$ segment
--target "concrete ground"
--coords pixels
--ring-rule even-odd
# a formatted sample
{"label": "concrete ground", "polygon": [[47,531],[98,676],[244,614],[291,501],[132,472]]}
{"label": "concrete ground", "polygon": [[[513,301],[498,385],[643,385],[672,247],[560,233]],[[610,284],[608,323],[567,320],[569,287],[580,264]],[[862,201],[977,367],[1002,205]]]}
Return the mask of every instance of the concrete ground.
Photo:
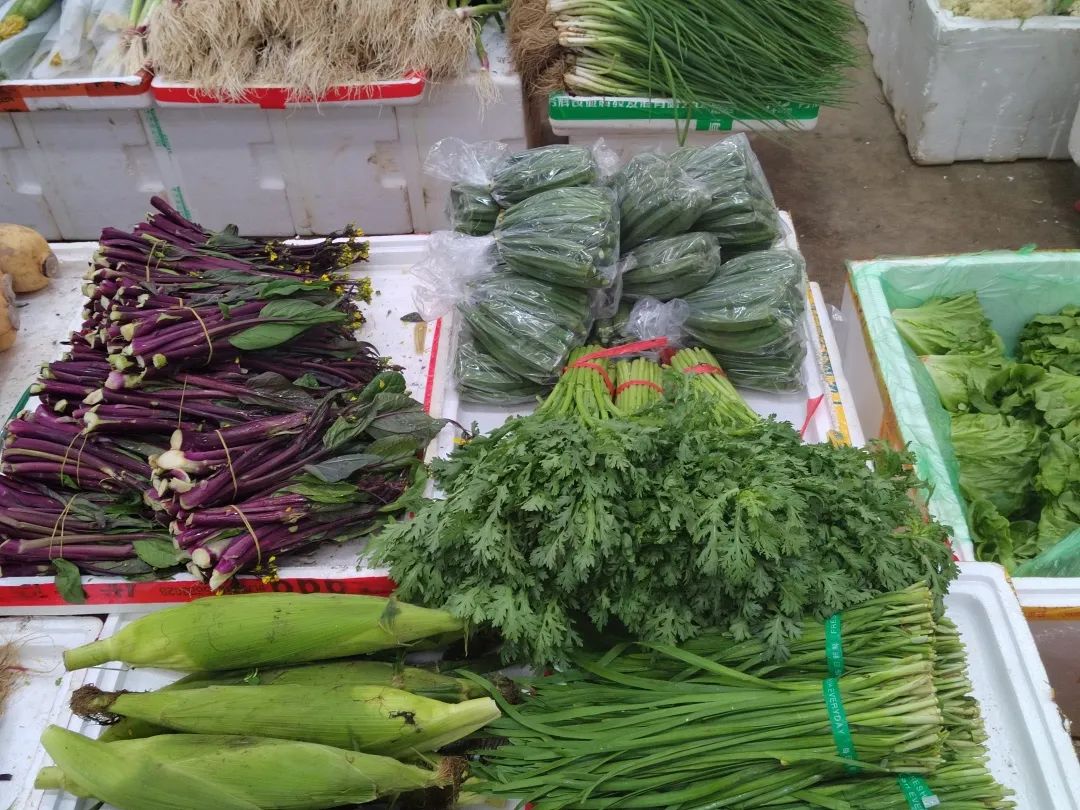
{"label": "concrete ground", "polygon": [[1080,214],[1072,207],[1080,197],[1080,168],[1068,161],[1023,161],[1012,163],[971,163],[926,167],[913,164],[873,70],[865,46],[865,30],[859,30],[865,58],[852,76],[850,107],[823,112],[818,128],[810,133],[765,134],[754,137],[754,146],[764,166],[780,207],[792,213],[811,278],[821,283],[828,302],[839,305],[846,276],[845,259],[868,259],[884,255],[923,255],[1017,248],[1033,243],[1042,248],[1080,248]]}

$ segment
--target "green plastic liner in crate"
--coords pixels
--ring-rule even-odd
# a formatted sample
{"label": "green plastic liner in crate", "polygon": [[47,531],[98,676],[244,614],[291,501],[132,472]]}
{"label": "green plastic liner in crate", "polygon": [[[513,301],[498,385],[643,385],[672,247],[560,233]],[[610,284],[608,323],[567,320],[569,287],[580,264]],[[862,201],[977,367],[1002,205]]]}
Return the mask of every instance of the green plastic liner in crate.
{"label": "green plastic liner in crate", "polygon": [[577,96],[560,93],[549,97],[549,117],[556,132],[566,129],[643,129],[669,127],[676,121],[684,125],[689,119],[691,131],[731,131],[737,129],[759,130],[785,128],[813,129],[817,122],[820,108],[816,105],[789,104],[776,108],[765,117],[738,111],[728,111],[702,107],[689,108],[670,99],[637,97]]}
{"label": "green plastic liner in crate", "polygon": [[932,487],[927,507],[940,522],[952,527],[954,544],[964,560],[975,560],[974,549],[958,480],[957,464],[950,437],[950,418],[940,403],[936,388],[922,363],[901,337],[890,314],[893,309],[919,306],[934,297],[949,297],[973,291],[1005,344],[1006,353],[1014,357],[1021,328],[1036,314],[1057,313],[1063,306],[1080,304],[1080,252],[1044,252],[1022,251],[919,258],[895,258],[849,263],[850,280],[861,313],[868,346],[879,373],[883,400],[892,409],[899,434],[915,454],[917,474]]}

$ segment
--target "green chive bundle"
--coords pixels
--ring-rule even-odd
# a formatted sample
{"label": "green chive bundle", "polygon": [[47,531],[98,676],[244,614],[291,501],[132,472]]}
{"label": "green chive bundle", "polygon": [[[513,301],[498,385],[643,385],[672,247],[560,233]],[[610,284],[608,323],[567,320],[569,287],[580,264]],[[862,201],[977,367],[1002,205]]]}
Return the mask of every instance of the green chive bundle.
{"label": "green chive bundle", "polygon": [[674,3],[661,0],[516,0],[511,15],[511,39],[520,72],[544,91],[563,89],[579,95],[669,97],[682,105],[720,108],[739,118],[776,119],[778,109],[790,105],[838,105],[843,98],[844,70],[855,63],[855,52],[849,38],[855,19],[850,7],[841,0],[771,0],[765,3],[740,0],[682,0]]}

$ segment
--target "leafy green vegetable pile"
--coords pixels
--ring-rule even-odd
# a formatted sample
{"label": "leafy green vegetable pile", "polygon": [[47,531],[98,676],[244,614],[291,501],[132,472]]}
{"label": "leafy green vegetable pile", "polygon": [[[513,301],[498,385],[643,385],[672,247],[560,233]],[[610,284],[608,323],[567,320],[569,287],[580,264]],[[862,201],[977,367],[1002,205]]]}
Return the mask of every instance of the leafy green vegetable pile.
{"label": "leafy green vegetable pile", "polygon": [[[669,643],[693,637],[709,626],[732,631],[738,639],[761,638],[770,657],[783,658],[807,616],[822,618],[882,592],[926,581],[939,597],[956,572],[940,525],[925,522],[907,492],[919,486],[899,455],[886,451],[804,444],[791,426],[757,418],[743,403],[708,353],[680,352],[663,376],[664,397],[658,395],[659,370],[624,373],[591,348],[573,352],[567,373],[534,415],[510,420],[491,434],[474,439],[433,465],[435,481],[445,499],[415,501],[415,519],[391,525],[374,540],[375,559],[388,566],[403,598],[440,606],[476,625],[491,625],[502,634],[506,659],[542,664],[565,661],[588,633],[619,625],[639,639]],[[655,392],[656,403],[616,401],[612,392],[627,385]]]}
{"label": "leafy green vegetable pile", "polygon": [[[979,559],[998,561],[1011,570],[1046,571],[1041,564],[1023,565],[1054,549],[1056,544],[1080,526],[1080,375],[1080,308],[1071,306],[1054,315],[1037,315],[1021,330],[1017,362],[1005,356],[1002,342],[985,315],[974,292],[955,297],[933,299],[919,307],[892,312],[899,332],[921,358],[951,419],[951,434],[961,491],[968,502],[968,519]],[[1054,551],[1053,571],[1069,569],[1060,549]]]}

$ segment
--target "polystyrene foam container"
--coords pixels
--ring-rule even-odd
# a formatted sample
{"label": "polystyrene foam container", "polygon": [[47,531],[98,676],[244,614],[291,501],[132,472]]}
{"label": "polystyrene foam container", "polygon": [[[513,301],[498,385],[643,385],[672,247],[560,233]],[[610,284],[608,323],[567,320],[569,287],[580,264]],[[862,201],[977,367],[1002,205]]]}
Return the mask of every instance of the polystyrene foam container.
{"label": "polystyrene foam container", "polygon": [[40,794],[33,796],[32,783],[41,754],[38,739],[45,726],[66,711],[67,695],[85,682],[88,672],[65,673],[61,658],[63,650],[96,640],[103,627],[99,618],[66,616],[38,617],[0,618],[0,645],[14,644],[17,650],[15,664],[19,669],[6,700],[0,708],[0,773],[10,774],[10,779],[0,782],[0,807],[16,810],[38,805]]}
{"label": "polystyrene foam container", "polygon": [[924,164],[947,164],[959,160],[1009,161],[1024,158],[1069,158],[1068,140],[1080,95],[1080,18],[1063,16],[989,20],[959,17],[942,9],[939,0],[855,0],[855,7],[867,27],[874,68],[915,161]]}
{"label": "polystyrene foam container", "polygon": [[255,106],[267,109],[279,109],[334,105],[354,106],[377,105],[404,105],[420,103],[428,81],[423,73],[415,72],[397,81],[380,82],[368,85],[335,85],[317,98],[305,99],[293,99],[290,87],[270,85],[252,85],[238,96],[225,98],[190,83],[173,81],[160,76],[155,76],[150,86],[153,97],[161,106],[182,105],[232,105]]}
{"label": "polystyrene foam container", "polygon": [[[996,778],[1016,793],[1017,810],[1080,810],[1076,786],[1080,784],[1080,770],[1023,616],[999,565],[974,563],[961,565],[961,574],[946,599],[946,613],[958,626],[967,649],[974,696],[979,700],[989,736],[990,768]],[[176,679],[177,674],[151,669],[134,669],[112,664],[88,670],[87,681],[107,690],[124,689],[138,691],[158,688]],[[87,810],[92,804],[53,792],[34,791],[26,810]],[[56,706],[50,722],[92,736],[99,734],[98,726],[71,715],[60,692],[49,705]],[[110,616],[102,635],[109,636],[135,616]],[[32,738],[19,743],[37,754],[33,771],[49,763]]]}
{"label": "polystyrene foam container", "polygon": [[[410,391],[432,413],[438,415],[434,384],[441,324],[405,323],[400,318],[413,311],[411,266],[421,258],[426,236],[371,237],[370,261],[353,268],[357,277],[370,277],[375,291],[372,303],[363,308],[368,321],[358,334],[401,366]],[[0,379],[3,385],[0,406],[4,418],[26,388],[35,380],[39,364],[58,358],[61,353],[60,338],[81,323],[82,289],[76,280],[85,269],[97,243],[53,247],[61,261],[61,272],[46,298],[31,301],[34,308],[26,318],[41,322],[28,334],[21,334],[15,349],[0,355]],[[100,613],[105,605],[117,610],[140,610],[146,605],[186,601],[210,594],[208,587],[189,574],[156,581],[131,581],[117,577],[84,576],[82,584],[88,600],[80,606],[62,601],[50,577],[0,577],[0,613]],[[365,568],[358,563],[363,547],[357,544],[325,544],[307,552],[292,554],[281,561],[278,581],[265,583],[255,576],[241,576],[237,581],[247,590],[366,593],[385,596],[393,586],[383,570]]]}

